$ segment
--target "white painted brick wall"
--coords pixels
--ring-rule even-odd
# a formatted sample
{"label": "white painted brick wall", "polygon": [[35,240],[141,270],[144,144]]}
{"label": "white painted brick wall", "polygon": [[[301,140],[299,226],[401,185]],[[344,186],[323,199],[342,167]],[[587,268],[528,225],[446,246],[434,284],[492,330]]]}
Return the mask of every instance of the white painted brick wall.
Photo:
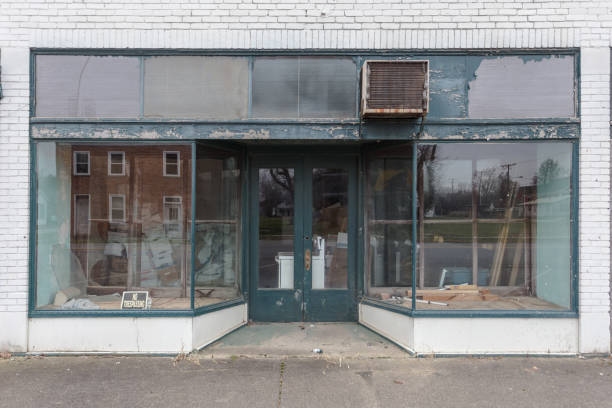
{"label": "white painted brick wall", "polygon": [[610,173],[610,38],[604,39],[603,33],[591,33],[584,38],[586,45],[581,48],[581,118],[580,173],[580,258],[579,300],[580,308],[579,337],[579,351],[584,352],[610,352],[610,291],[610,209],[609,205]]}
{"label": "white painted brick wall", "polygon": [[27,327],[26,310],[28,247],[28,94],[29,82],[28,59],[29,47],[110,48],[341,49],[432,48],[440,49],[581,47],[581,74],[582,139],[580,153],[581,208],[580,243],[580,339],[582,352],[609,351],[609,321],[610,299],[607,289],[610,276],[610,201],[609,50],[612,35],[612,1],[480,0],[293,0],[289,1],[251,0],[222,0],[191,2],[171,0],[91,0],[85,1],[57,0],[1,0],[0,5],[0,59],[5,97],[0,102],[0,349],[25,349]]}

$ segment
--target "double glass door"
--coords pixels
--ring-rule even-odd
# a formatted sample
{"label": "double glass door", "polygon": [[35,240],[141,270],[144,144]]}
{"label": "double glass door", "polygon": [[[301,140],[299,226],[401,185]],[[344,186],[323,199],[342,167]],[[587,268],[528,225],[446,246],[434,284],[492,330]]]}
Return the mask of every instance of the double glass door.
{"label": "double glass door", "polygon": [[341,157],[314,159],[306,157],[285,157],[281,158],[253,158],[251,169],[251,180],[250,295],[250,318],[257,321],[356,321],[355,283],[356,217],[356,158]]}

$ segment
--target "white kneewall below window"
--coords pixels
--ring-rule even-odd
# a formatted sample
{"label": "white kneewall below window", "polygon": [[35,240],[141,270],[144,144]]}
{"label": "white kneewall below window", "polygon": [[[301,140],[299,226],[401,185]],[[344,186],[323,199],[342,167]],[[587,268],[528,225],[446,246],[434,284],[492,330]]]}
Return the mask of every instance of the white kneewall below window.
{"label": "white kneewall below window", "polygon": [[392,341],[409,352],[414,352],[414,319],[409,316],[389,311],[384,309],[363,304],[359,304],[359,323],[367,327],[377,333]]}
{"label": "white kneewall below window", "polygon": [[242,304],[194,317],[87,317],[29,318],[29,333],[28,352],[34,353],[187,353],[211,343],[221,337],[246,323],[246,305]]}
{"label": "white kneewall below window", "polygon": [[369,328],[411,352],[419,354],[495,354],[518,355],[573,355],[578,353],[578,319],[574,318],[443,318],[413,317],[365,304],[359,304],[359,323]]}
{"label": "white kneewall below window", "polygon": [[244,325],[248,322],[248,312],[246,303],[238,306],[228,308],[194,317],[193,320],[193,349],[198,350],[208,345],[236,329]]}
{"label": "white kneewall below window", "polygon": [[521,355],[530,354],[537,354],[570,355],[578,353],[578,319],[572,318],[424,318],[420,317],[414,319],[414,343],[415,351],[420,354],[517,354]]}

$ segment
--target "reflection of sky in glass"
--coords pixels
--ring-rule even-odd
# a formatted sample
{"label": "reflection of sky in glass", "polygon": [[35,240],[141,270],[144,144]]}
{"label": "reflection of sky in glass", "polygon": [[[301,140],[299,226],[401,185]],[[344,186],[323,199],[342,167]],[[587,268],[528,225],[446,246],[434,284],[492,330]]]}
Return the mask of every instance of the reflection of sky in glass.
{"label": "reflection of sky in glass", "polygon": [[[489,170],[496,177],[500,175],[509,176],[511,180],[522,186],[532,185],[542,163],[551,158],[559,165],[559,177],[568,177],[570,172],[570,161],[571,148],[569,143],[527,143],[494,143],[486,145],[482,144],[438,144],[434,170],[438,192],[456,192],[469,190],[471,186],[472,158],[476,158],[476,168],[480,175]],[[508,174],[508,165],[511,166]]]}
{"label": "reflection of sky in glass", "polygon": [[37,177],[41,178],[47,176],[56,177],[56,166],[55,162],[56,154],[56,148],[55,143],[51,142],[45,142],[43,143],[37,143],[36,148],[38,161],[37,166]]}

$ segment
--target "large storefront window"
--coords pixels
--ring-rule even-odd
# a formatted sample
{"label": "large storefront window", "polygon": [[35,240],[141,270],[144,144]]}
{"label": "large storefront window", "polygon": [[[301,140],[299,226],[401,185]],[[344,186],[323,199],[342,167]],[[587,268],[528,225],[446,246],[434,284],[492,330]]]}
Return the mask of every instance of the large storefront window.
{"label": "large storefront window", "polygon": [[240,228],[240,158],[235,154],[198,146],[196,165],[196,209],[195,238],[191,239],[192,177],[192,143],[158,144],[126,144],[41,142],[36,144],[37,206],[36,241],[36,310],[125,310],[124,293],[136,291],[146,293],[149,301],[145,309],[182,310],[191,308],[192,241],[195,246],[194,279],[195,308],[239,297],[238,269]]}
{"label": "large storefront window", "polygon": [[[571,286],[572,243],[571,239],[572,143],[560,142],[518,143],[454,143],[418,144],[416,184],[418,201],[416,214],[417,226],[414,268],[416,272],[415,302],[417,309],[456,310],[567,310],[572,307]],[[368,160],[368,249],[370,281],[369,295],[393,303],[408,307],[412,305],[412,289],[402,290],[403,271],[408,269],[403,260],[402,245],[412,248],[410,216],[403,217],[404,221],[394,220],[393,225],[403,222],[402,235],[388,227],[390,217],[380,216],[380,197],[384,187],[402,174],[409,174],[412,164],[406,159],[403,168],[395,169],[389,164],[396,160],[399,149]],[[408,197],[391,202],[385,193],[386,202],[393,206],[384,213],[398,213],[412,204]],[[382,163],[386,163],[386,171],[381,170]],[[394,187],[394,196],[401,193]],[[383,251],[380,242],[386,243]]]}
{"label": "large storefront window", "polygon": [[[148,291],[151,309],[190,309],[191,144],[158,145],[142,144],[79,144],[43,142],[37,144],[36,168],[38,213],[36,239],[36,309],[80,310],[121,309],[123,291]],[[173,177],[164,176],[163,166],[164,154],[172,150],[178,158],[178,175]]]}

